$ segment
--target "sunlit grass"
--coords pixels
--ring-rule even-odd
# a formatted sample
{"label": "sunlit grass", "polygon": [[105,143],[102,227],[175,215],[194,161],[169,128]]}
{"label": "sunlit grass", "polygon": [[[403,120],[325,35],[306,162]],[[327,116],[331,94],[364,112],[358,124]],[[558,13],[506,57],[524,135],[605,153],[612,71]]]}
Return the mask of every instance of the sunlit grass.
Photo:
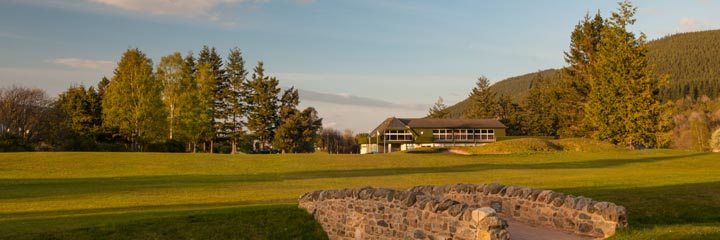
{"label": "sunlit grass", "polygon": [[[481,183],[494,182],[557,190],[571,194],[587,196],[599,200],[616,202],[628,208],[631,228],[618,234],[618,239],[683,239],[720,237],[720,154],[659,150],[635,151],[614,150],[587,153],[563,151],[551,153],[464,156],[447,154],[330,155],[324,154],[272,155],[235,155],[131,153],[0,153],[0,238],[93,238],[99,236],[114,238],[148,238],[175,239],[183,234],[196,238],[209,232],[245,231],[263,239],[271,236],[258,233],[270,229],[267,224],[236,224],[248,229],[213,227],[215,220],[246,222],[261,214],[252,211],[273,211],[267,217],[296,226],[305,215],[293,209],[299,194],[312,190],[370,186],[402,189],[422,184]],[[317,225],[302,225],[288,231],[315,232]],[[200,222],[188,220],[189,216],[207,220],[207,228]],[[315,238],[286,232],[290,238]],[[274,215],[295,216],[291,220]],[[163,223],[173,232],[164,232]],[[232,238],[238,235],[221,235]]]}

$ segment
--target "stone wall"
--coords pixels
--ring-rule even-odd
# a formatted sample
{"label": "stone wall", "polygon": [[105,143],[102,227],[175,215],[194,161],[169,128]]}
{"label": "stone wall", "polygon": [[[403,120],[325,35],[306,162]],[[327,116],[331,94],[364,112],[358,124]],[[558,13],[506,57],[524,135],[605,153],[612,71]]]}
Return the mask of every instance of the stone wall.
{"label": "stone wall", "polygon": [[459,240],[464,239],[471,240],[480,239],[484,240],[509,239],[509,234],[506,229],[507,223],[495,215],[495,210],[487,207],[471,206],[447,199],[443,199],[420,192],[402,191],[387,189],[364,187],[366,188],[335,190],[324,190],[306,193],[300,197],[298,206],[310,212],[320,224],[331,239],[452,239]]}
{"label": "stone wall", "polygon": [[605,238],[613,235],[616,230],[627,226],[626,209],[613,203],[607,202],[598,202],[586,197],[577,197],[552,191],[523,187],[494,184],[481,184],[477,185],[465,184],[433,186],[418,186],[411,188],[408,192],[422,192],[426,194],[463,203],[472,206],[492,207],[501,218],[511,221],[523,222],[532,225],[558,229],[580,235]]}

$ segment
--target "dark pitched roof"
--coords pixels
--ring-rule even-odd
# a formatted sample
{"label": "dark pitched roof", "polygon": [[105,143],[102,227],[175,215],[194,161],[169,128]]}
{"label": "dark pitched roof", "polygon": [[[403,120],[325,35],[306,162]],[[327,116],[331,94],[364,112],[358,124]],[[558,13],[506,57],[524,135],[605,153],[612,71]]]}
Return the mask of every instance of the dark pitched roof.
{"label": "dark pitched roof", "polygon": [[506,128],[506,126],[496,119],[445,119],[423,118],[400,118],[390,117],[385,120],[378,126],[369,133],[372,137],[378,132],[383,132],[387,129],[421,128]]}

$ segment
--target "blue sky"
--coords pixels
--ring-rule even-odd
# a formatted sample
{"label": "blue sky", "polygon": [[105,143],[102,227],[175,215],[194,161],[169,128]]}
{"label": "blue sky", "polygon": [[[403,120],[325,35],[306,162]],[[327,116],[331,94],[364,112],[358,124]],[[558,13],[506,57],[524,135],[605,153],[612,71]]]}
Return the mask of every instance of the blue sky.
{"label": "blue sky", "polygon": [[[440,95],[450,105],[466,97],[478,76],[484,75],[494,82],[510,77],[543,69],[564,67],[563,51],[567,49],[570,32],[587,11],[593,13],[599,9],[605,17],[617,7],[614,1],[427,1],[373,0],[355,1],[331,0],[2,0],[0,6],[0,86],[21,85],[45,89],[53,97],[72,84],[94,85],[104,76],[110,76],[123,51],[130,47],[140,48],[157,63],[162,56],[178,51],[184,54],[191,50],[197,53],[203,45],[215,46],[224,56],[231,47],[241,47],[250,70],[257,60],[264,60],[267,73],[277,76],[284,87],[295,86],[305,91],[302,106],[316,106],[327,127],[350,128],[358,132],[368,131],[387,116],[422,117]],[[644,32],[651,39],[679,32],[717,29],[720,24],[720,4],[711,0],[686,1],[633,1],[639,10],[633,30]]]}

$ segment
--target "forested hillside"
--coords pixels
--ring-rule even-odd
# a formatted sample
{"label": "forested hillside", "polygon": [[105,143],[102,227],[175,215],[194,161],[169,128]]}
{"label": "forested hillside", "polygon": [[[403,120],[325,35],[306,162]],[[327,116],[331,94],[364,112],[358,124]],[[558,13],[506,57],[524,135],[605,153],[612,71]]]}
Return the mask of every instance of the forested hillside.
{"label": "forested hillside", "polygon": [[676,100],[688,96],[694,98],[698,98],[704,95],[713,98],[720,96],[720,30],[676,34],[653,41],[648,43],[650,50],[647,57],[649,62],[656,65],[655,69],[656,73],[666,73],[670,75],[669,84],[665,87],[661,93],[663,100]]}
{"label": "forested hillside", "polygon": [[[698,98],[704,95],[713,98],[720,96],[720,56],[720,30],[675,34],[648,42],[650,49],[647,57],[650,64],[655,64],[655,74],[669,74],[669,84],[661,92],[662,101],[680,99],[685,97]],[[499,96],[506,95],[517,102],[525,97],[538,73],[544,78],[552,81],[557,79],[558,69],[550,69],[505,79],[493,84],[491,88]],[[448,108],[454,116],[461,116],[468,103],[466,99]]]}

